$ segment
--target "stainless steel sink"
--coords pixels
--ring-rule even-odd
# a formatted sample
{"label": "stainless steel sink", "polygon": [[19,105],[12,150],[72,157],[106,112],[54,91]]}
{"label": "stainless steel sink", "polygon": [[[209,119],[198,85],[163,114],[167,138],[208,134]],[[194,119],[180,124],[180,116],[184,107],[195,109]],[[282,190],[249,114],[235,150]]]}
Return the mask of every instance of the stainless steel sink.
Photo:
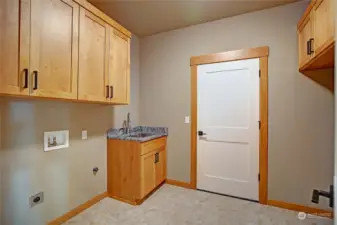
{"label": "stainless steel sink", "polygon": [[141,138],[148,137],[154,135],[153,133],[133,133],[135,134],[130,134],[130,137]]}

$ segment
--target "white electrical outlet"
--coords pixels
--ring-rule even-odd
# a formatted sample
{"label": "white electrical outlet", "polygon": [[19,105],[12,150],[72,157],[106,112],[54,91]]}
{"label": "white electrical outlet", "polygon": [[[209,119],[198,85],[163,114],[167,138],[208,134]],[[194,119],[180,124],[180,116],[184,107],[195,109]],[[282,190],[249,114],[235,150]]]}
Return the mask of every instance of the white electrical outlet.
{"label": "white electrical outlet", "polygon": [[87,130],[82,130],[82,140],[87,140],[88,136],[87,138]]}
{"label": "white electrical outlet", "polygon": [[189,116],[185,116],[185,123],[188,124],[190,123],[190,117]]}

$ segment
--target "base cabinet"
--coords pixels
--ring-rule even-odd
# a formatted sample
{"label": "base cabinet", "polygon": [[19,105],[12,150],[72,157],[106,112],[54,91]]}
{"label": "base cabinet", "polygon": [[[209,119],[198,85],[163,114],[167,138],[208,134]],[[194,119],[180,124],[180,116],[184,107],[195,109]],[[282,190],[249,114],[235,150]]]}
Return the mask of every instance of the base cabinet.
{"label": "base cabinet", "polygon": [[142,143],[133,141],[110,139],[108,140],[107,155],[107,173],[108,193],[110,197],[135,205],[140,204],[146,197],[166,180],[166,137],[161,138]]}

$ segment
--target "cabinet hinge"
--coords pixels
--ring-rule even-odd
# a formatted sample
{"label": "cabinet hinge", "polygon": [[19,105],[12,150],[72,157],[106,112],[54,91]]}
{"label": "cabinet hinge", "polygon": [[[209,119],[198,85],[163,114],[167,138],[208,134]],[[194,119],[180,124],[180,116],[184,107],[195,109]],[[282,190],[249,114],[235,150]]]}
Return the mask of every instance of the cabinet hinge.
{"label": "cabinet hinge", "polygon": [[261,121],[258,121],[259,125],[259,129],[261,129]]}
{"label": "cabinet hinge", "polygon": [[258,175],[258,181],[260,181],[260,172]]}
{"label": "cabinet hinge", "polygon": [[261,77],[261,70],[259,70],[259,77]]}

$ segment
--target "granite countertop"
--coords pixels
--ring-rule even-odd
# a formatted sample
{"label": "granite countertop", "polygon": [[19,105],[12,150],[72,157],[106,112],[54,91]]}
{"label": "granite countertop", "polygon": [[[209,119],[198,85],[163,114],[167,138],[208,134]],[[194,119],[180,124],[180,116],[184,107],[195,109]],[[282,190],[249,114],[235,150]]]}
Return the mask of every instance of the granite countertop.
{"label": "granite countertop", "polygon": [[152,140],[158,138],[166,136],[168,136],[168,128],[162,127],[154,127],[140,126],[139,126],[131,128],[130,134],[124,134],[124,132],[123,128],[119,129],[109,129],[107,132],[107,138],[110,139],[129,140],[129,141],[144,142]]}

